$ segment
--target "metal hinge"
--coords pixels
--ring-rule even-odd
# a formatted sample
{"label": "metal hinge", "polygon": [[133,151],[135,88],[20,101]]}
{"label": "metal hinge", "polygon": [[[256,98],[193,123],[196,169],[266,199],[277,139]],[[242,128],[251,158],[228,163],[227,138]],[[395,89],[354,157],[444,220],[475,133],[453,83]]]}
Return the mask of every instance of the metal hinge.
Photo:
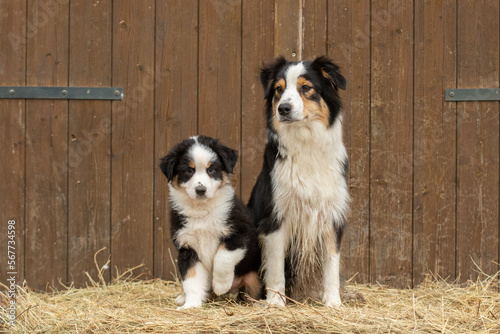
{"label": "metal hinge", "polygon": [[4,87],[0,87],[0,98],[7,99],[55,99],[78,100],[123,100],[123,88],[99,87],[26,87],[22,86],[16,87]]}
{"label": "metal hinge", "polygon": [[473,88],[469,89],[445,89],[445,100],[448,101],[500,101],[500,88]]}

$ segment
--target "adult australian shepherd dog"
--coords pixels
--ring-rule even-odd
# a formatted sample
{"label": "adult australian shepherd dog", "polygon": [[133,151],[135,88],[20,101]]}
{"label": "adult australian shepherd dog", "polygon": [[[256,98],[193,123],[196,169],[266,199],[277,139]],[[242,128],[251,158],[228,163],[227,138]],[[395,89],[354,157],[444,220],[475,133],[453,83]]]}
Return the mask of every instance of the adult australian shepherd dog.
{"label": "adult australian shepherd dog", "polygon": [[262,170],[254,187],[248,205],[252,212],[262,248],[262,272],[267,291],[267,303],[284,306],[285,300],[281,295],[285,294],[295,299],[310,298],[323,301],[326,306],[337,306],[341,305],[339,268],[340,262],[340,246],[348,210],[349,198],[346,176],[348,163],[346,151],[342,139],[342,110],[338,90],[346,88],[346,79],[340,74],[338,66],[326,57],[319,57],[312,61],[291,62],[280,56],[271,64],[264,66],[260,76],[265,92],[265,107],[267,119],[267,139]]}

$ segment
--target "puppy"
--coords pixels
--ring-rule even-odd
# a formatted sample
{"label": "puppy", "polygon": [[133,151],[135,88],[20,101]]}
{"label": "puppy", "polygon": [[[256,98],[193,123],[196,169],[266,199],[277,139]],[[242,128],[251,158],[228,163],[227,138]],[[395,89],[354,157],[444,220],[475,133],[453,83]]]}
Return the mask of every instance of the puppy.
{"label": "puppy", "polygon": [[230,182],[230,177],[238,157],[237,152],[219,143],[219,141],[205,136],[197,136],[185,140],[174,147],[161,161],[160,167],[168,180],[171,212],[171,236],[178,253],[178,265],[184,293],[175,300],[181,308],[200,307],[212,291],[219,296],[230,291],[234,293],[242,289],[253,298],[258,298],[261,288],[258,276],[260,257],[256,230],[248,210],[236,196]]}
{"label": "puppy", "polygon": [[337,90],[346,88],[345,78],[340,74],[338,66],[326,57],[319,57],[312,61],[290,62],[281,57],[262,69],[260,76],[265,93],[265,108],[267,119],[267,139],[262,170],[254,187],[248,205],[252,212],[262,247],[262,274],[267,290],[267,303],[284,305],[285,299],[278,294],[286,294],[295,299],[321,299],[326,306],[337,306],[341,305],[339,272],[340,256],[340,246],[348,210],[349,197],[346,176],[348,164],[346,150],[342,141],[342,121],[341,102]]}

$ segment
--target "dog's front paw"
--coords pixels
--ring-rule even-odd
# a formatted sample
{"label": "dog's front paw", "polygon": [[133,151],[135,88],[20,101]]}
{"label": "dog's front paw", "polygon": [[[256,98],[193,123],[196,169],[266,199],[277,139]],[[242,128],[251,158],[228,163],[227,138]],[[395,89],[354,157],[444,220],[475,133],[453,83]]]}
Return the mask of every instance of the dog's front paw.
{"label": "dog's front paw", "polygon": [[284,307],[285,305],[285,297],[279,294],[272,291],[268,291],[267,294],[266,302],[271,305],[280,307]]}
{"label": "dog's front paw", "polygon": [[228,279],[224,279],[224,277],[219,277],[219,278],[214,275],[212,286],[214,293],[219,296],[222,295],[226,293],[231,289],[233,281],[233,278]]}
{"label": "dog's front paw", "polygon": [[176,305],[181,306],[185,304],[186,298],[184,294],[182,294],[178,296],[175,300]]}
{"label": "dog's front paw", "polygon": [[[188,309],[190,308],[201,307],[202,305],[202,301],[194,300],[186,300],[184,304],[176,309],[179,310]],[[179,295],[178,299],[180,297]]]}
{"label": "dog's front paw", "polygon": [[342,303],[341,300],[340,296],[334,296],[326,297],[326,295],[323,299],[323,302],[325,306],[329,307],[336,308],[340,307]]}
{"label": "dog's front paw", "polygon": [[177,310],[184,310],[190,308],[197,307],[201,307],[202,303],[201,302],[199,303],[186,303],[183,305],[178,307]]}

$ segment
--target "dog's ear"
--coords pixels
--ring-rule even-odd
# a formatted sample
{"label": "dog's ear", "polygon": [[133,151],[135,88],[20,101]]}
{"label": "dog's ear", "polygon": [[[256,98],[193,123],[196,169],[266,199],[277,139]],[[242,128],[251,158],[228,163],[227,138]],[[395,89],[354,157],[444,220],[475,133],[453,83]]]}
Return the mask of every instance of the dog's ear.
{"label": "dog's ear", "polygon": [[167,178],[169,182],[174,178],[176,165],[180,158],[182,154],[184,154],[186,150],[186,145],[187,140],[186,140],[174,146],[171,150],[166,156],[162,158],[160,164],[160,168]]}
{"label": "dog's ear", "polygon": [[169,182],[173,179],[175,167],[177,159],[177,152],[176,152],[171,151],[173,152],[171,152],[161,159],[160,168],[166,177]]}
{"label": "dog's ear", "polygon": [[238,152],[216,141],[213,147],[212,148],[216,153],[223,164],[225,169],[228,174],[232,174],[238,158]]}
{"label": "dog's ear", "polygon": [[346,88],[346,80],[339,71],[339,67],[328,58],[325,56],[318,57],[312,62],[311,67],[322,74],[322,76],[328,80],[336,87],[345,90]]}
{"label": "dog's ear", "polygon": [[272,63],[265,65],[261,68],[260,78],[262,84],[264,88],[264,95],[266,100],[271,92],[273,80],[277,73],[282,67],[286,65],[287,61],[285,57],[281,56],[277,58]]}

